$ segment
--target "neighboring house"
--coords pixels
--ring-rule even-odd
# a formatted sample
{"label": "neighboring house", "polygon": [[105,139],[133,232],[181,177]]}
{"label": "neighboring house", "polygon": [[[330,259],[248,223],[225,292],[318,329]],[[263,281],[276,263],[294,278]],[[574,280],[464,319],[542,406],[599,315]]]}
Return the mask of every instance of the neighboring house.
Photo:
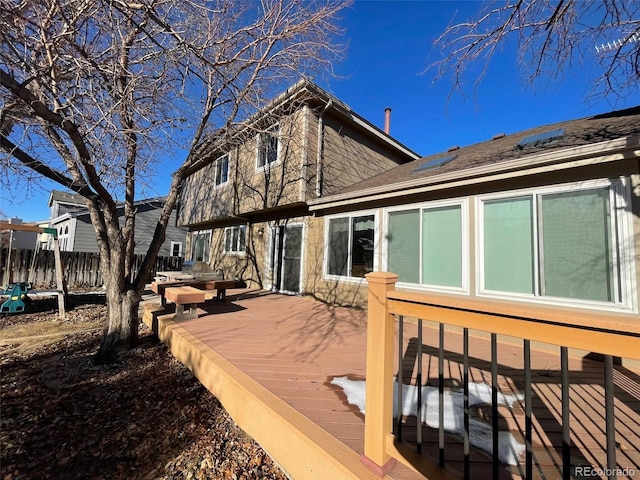
{"label": "neighboring house", "polygon": [[[35,249],[38,237],[38,233],[21,231],[16,231],[7,229],[0,232],[0,243],[3,248],[8,248],[9,246],[13,249]],[[37,226],[37,224],[33,222],[24,223],[22,219],[18,218],[11,218],[6,221],[10,224],[21,225],[28,225]]]}
{"label": "neighboring house", "polygon": [[488,141],[434,155],[395,168],[331,195],[309,201],[311,211],[317,218],[313,227],[324,239],[324,253],[307,269],[317,272],[315,282],[334,280],[341,284],[342,300],[365,305],[366,283],[361,277],[362,265],[373,261],[374,269],[398,274],[400,289],[590,309],[637,313],[640,261],[640,106],[626,110],[541,127],[510,135],[501,134]]}
{"label": "neighboring house", "polygon": [[[49,220],[49,226],[58,230],[58,241],[62,251],[87,252],[98,252],[98,248],[94,229],[91,223],[89,212],[81,196],[65,192],[53,191],[49,200],[49,204],[52,214],[57,215]],[[164,198],[158,197],[135,202],[136,213],[135,242],[134,254],[145,254],[153,237],[160,210],[164,203]],[[167,228],[165,241],[159,252],[159,256],[183,256],[186,237],[186,230],[175,226],[175,209],[171,215]],[[120,219],[124,217],[124,206],[119,204],[118,209]],[[49,242],[54,241],[50,237]]]}
{"label": "neighboring house", "polygon": [[52,190],[50,194],[48,205],[50,209],[50,213],[49,218],[56,218],[68,213],[70,213],[87,210],[84,198],[77,194],[55,190]]}
{"label": "neighboring house", "polygon": [[[313,294],[317,287],[310,282],[317,276],[310,268],[323,253],[322,233],[312,227],[308,212],[308,202],[319,197],[336,194],[353,184],[378,173],[419,158],[419,156],[355,113],[346,105],[309,81],[300,81],[231,134],[202,148],[201,158],[182,186],[177,224],[190,230],[187,259],[207,262],[213,269],[222,269],[226,276],[243,278],[250,285],[291,293],[307,292]],[[363,270],[374,267],[369,263]]]}

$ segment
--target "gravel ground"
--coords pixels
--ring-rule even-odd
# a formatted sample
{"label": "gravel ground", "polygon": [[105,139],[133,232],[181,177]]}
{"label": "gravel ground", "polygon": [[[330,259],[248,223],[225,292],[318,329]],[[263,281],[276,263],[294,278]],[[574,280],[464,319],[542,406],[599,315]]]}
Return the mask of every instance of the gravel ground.
{"label": "gravel ground", "polygon": [[159,343],[144,325],[140,329],[141,344],[121,363],[107,367],[92,365],[91,358],[99,346],[102,321],[105,315],[104,296],[84,295],[72,298],[67,320],[58,321],[55,300],[33,300],[25,313],[0,316],[0,443],[1,449],[0,480],[34,479],[262,479],[285,480],[286,476],[254,441],[238,428],[214,396],[199,384],[188,369],[172,357],[163,344]]}

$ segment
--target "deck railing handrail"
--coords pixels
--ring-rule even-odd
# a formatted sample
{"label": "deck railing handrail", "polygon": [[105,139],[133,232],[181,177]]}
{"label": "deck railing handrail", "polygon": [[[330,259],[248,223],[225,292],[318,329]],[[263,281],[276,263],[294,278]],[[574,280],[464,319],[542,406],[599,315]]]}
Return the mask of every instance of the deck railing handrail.
{"label": "deck railing handrail", "polygon": [[[369,285],[368,303],[366,389],[365,441],[363,461],[380,474],[385,474],[394,464],[397,453],[394,449],[392,436],[393,422],[394,330],[395,315],[427,320],[451,326],[471,329],[569,348],[583,350],[609,356],[640,360],[640,325],[637,315],[602,311],[586,311],[569,308],[510,303],[496,300],[469,298],[447,295],[394,291],[398,276],[388,272],[374,272],[366,276]],[[445,469],[438,476],[447,476]]]}
{"label": "deck railing handrail", "polygon": [[640,320],[636,314],[599,311],[584,311],[569,308],[514,304],[495,300],[475,299],[410,292],[389,291],[387,297],[387,307],[390,314],[419,318],[449,325],[551,344],[584,350],[605,355],[608,354],[629,359],[640,360]]}

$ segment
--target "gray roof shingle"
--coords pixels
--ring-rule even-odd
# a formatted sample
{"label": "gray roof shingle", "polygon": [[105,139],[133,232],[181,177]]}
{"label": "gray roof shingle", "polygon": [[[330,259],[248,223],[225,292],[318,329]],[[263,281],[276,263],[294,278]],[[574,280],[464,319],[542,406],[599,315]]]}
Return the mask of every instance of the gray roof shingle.
{"label": "gray roof shingle", "polygon": [[[343,193],[359,191],[377,187],[390,186],[402,182],[444,173],[467,170],[476,167],[494,164],[538,153],[602,142],[640,133],[640,105],[632,108],[599,115],[542,126],[509,135],[497,136],[488,141],[425,157],[399,166],[344,189]],[[525,138],[543,136],[542,140],[525,146],[519,145]],[[439,160],[445,160],[441,165],[426,169],[426,163],[433,162],[437,164]],[[548,132],[556,132],[548,142],[543,140]],[[564,130],[563,135],[558,138],[559,130]]]}

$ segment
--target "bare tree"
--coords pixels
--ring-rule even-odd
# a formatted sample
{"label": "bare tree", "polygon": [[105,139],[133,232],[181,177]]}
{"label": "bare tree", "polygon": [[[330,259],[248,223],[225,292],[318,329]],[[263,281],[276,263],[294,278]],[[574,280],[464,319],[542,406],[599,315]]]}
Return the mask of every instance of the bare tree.
{"label": "bare tree", "polygon": [[[0,157],[4,180],[15,181],[18,175],[32,175],[34,171],[85,197],[98,242],[108,308],[103,340],[94,360],[101,362],[113,361],[137,342],[137,312],[144,286],[148,282],[182,183],[191,166],[198,161],[201,144],[226,137],[240,121],[256,111],[283,86],[302,76],[325,72],[343,48],[334,41],[337,32],[337,15],[346,5],[345,0],[228,0],[207,1],[187,0],[94,1],[78,0],[0,0],[0,144],[5,154]],[[134,246],[135,212],[134,201],[162,158],[175,158],[175,168],[165,204],[159,216],[152,242],[139,271],[132,271]],[[124,202],[124,222],[120,223],[116,207],[119,200]]]}
{"label": "bare tree", "polygon": [[[589,98],[603,97],[611,99],[623,98],[636,92],[640,85],[640,3],[636,0],[607,0],[599,1],[565,0],[501,0],[487,4],[476,18],[449,26],[434,43],[445,55],[430,67],[436,71],[436,79],[451,75],[454,80],[454,89],[461,89],[466,76],[473,74],[476,87],[480,83],[494,54],[510,41],[517,42],[520,64],[525,78],[532,83],[544,77],[553,81],[561,79],[567,69],[580,69],[581,74],[591,76],[593,83]],[[472,69],[480,63],[480,72]]]}

